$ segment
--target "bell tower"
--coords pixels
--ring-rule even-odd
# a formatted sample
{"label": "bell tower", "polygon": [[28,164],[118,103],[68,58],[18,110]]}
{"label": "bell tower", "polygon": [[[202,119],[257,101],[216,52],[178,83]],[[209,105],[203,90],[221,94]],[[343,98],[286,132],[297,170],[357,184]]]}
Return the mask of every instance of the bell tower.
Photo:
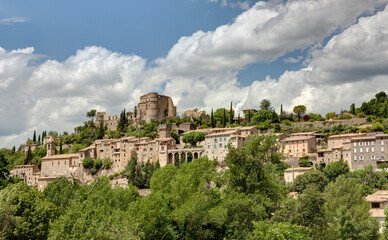
{"label": "bell tower", "polygon": [[49,157],[55,155],[55,144],[54,137],[52,136],[47,136],[44,138],[47,138],[47,152],[46,156]]}

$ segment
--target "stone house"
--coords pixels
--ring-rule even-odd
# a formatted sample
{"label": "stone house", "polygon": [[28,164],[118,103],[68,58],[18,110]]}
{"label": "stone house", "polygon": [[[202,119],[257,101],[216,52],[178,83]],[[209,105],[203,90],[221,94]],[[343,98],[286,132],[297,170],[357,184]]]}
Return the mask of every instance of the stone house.
{"label": "stone house", "polygon": [[383,231],[383,226],[385,219],[386,215],[385,215],[384,211],[388,203],[388,191],[386,190],[381,190],[383,191],[378,191],[373,194],[367,196],[365,199],[370,205],[370,209],[369,212],[371,217],[377,219],[380,224],[380,233],[384,232]]}
{"label": "stone house", "polygon": [[291,184],[292,184],[296,177],[305,173],[309,171],[313,171],[315,169],[312,167],[297,167],[295,168],[289,168],[284,171],[284,178],[286,183]]}
{"label": "stone house", "polygon": [[37,180],[36,173],[39,173],[39,170],[37,166],[35,165],[16,165],[10,172],[10,176],[15,177],[17,177],[29,186],[33,186],[33,187],[37,186]]}
{"label": "stone house", "polygon": [[284,147],[283,154],[287,157],[302,157],[306,156],[311,153],[315,152],[316,144],[316,137],[311,135],[306,135],[308,136],[293,136],[286,138],[282,141],[284,145]]}

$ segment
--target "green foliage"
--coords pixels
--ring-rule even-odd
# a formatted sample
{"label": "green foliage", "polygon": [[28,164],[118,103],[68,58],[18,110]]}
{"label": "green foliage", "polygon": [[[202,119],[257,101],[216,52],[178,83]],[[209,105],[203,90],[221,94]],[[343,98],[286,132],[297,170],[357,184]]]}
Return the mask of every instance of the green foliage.
{"label": "green foliage", "polygon": [[329,181],[335,181],[337,177],[343,174],[347,174],[349,171],[349,167],[347,163],[342,159],[340,159],[340,160],[336,162],[330,163],[323,169],[323,172]]}
{"label": "green foliage", "polygon": [[112,160],[111,162],[110,158],[105,158],[103,162],[103,168],[106,169],[110,169],[112,165]]}
{"label": "green foliage", "polygon": [[9,173],[8,166],[7,166],[8,164],[3,152],[0,152],[0,190],[6,187],[8,183],[8,181],[6,177]]}
{"label": "green foliage", "polygon": [[365,194],[362,185],[357,183],[355,179],[348,178],[342,175],[334,182],[331,182],[326,188],[324,193],[326,201],[324,205],[330,228],[327,235],[332,239],[378,239],[379,223],[374,219],[369,217],[369,204],[364,199]]}
{"label": "green foliage", "polygon": [[298,165],[301,167],[311,167],[314,165],[308,160],[310,160],[309,156],[304,156],[306,157],[301,157],[298,162]]}
{"label": "green foliage", "polygon": [[206,134],[203,132],[198,132],[194,131],[184,135],[182,138],[182,140],[184,143],[188,143],[192,146],[195,147],[197,143],[203,141],[205,138]]}
{"label": "green foliage", "polygon": [[93,168],[94,164],[94,159],[92,157],[88,157],[84,159],[83,158],[82,164],[84,168],[89,169]]}
{"label": "green foliage", "polygon": [[334,112],[328,112],[327,114],[326,112],[325,118],[328,119],[333,117],[337,114]]}
{"label": "green foliage", "polygon": [[54,205],[44,199],[44,194],[35,189],[29,187],[23,183],[19,183],[10,185],[6,188],[0,191],[0,222],[1,230],[0,235],[6,239],[46,239],[48,234],[50,221],[56,218],[56,211]]}
{"label": "green foliage", "polygon": [[278,151],[280,146],[277,142],[276,136],[255,135],[249,139],[249,141],[240,148],[235,148],[230,145],[228,147],[228,154],[225,159],[228,168],[225,173],[229,175],[229,187],[237,192],[252,193],[258,190],[266,191],[263,185],[267,183],[268,175],[265,169],[266,163],[272,163],[276,164],[279,163],[282,156]]}
{"label": "green foliage", "polygon": [[293,183],[293,187],[295,191],[301,193],[310,185],[314,186],[315,187],[320,191],[322,192],[327,184],[328,184],[328,180],[322,172],[314,170],[315,171],[310,171],[296,177]]}
{"label": "green foliage", "polygon": [[102,160],[97,158],[98,159],[94,160],[94,164],[93,167],[98,170],[103,166],[103,164]]}
{"label": "green foliage", "polygon": [[306,111],[306,107],[303,105],[298,105],[293,108],[293,112],[297,115],[299,122],[301,118],[305,113]]}
{"label": "green foliage", "polygon": [[180,142],[180,137],[178,133],[175,129],[171,129],[170,136],[171,134],[171,136],[176,142],[178,145]]}
{"label": "green foliage", "polygon": [[271,108],[271,104],[270,100],[266,99],[262,99],[264,100],[261,100],[260,105],[260,109],[263,110],[268,110],[266,111],[272,112],[273,110],[272,106]]}
{"label": "green foliage", "polygon": [[254,228],[251,234],[247,239],[266,240],[309,240],[313,239],[309,236],[309,229],[305,227],[293,224],[287,222],[281,223],[270,223],[263,221],[254,223]]}
{"label": "green foliage", "polygon": [[72,148],[72,153],[77,153],[78,151],[83,149],[87,147],[86,146],[82,144],[74,144]]}
{"label": "green foliage", "polygon": [[112,189],[107,178],[104,177],[89,185],[83,187],[79,194],[81,195],[80,199],[72,202],[63,215],[62,215],[52,224],[49,235],[49,239],[136,239],[141,238],[142,234],[135,224],[129,222],[125,212],[126,212],[130,204],[137,200],[138,196],[137,189],[131,186],[125,189],[121,188]]}

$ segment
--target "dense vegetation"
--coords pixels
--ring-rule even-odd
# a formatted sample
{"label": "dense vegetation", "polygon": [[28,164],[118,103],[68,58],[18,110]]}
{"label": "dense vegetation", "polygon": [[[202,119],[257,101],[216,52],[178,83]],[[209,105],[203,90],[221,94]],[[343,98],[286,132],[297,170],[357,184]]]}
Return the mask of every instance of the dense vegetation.
{"label": "dense vegetation", "polygon": [[[162,168],[147,166],[148,170],[141,169],[135,157],[129,162],[126,172],[130,181],[128,188],[111,188],[107,177],[98,178],[90,185],[80,186],[75,182],[62,178],[55,179],[42,193],[21,183],[7,183],[7,187],[0,191],[0,239],[194,239],[378,239],[378,222],[368,216],[369,207],[363,198],[377,189],[388,189],[388,172],[374,172],[370,167],[352,172],[343,161],[330,164],[320,171],[314,171],[298,176],[292,186],[285,185],[282,175],[285,166],[281,161],[276,137],[253,136],[242,148],[237,149],[230,147],[225,161],[228,167],[225,171],[217,172],[217,162],[202,158],[178,166],[168,165]],[[142,180],[135,171],[147,172],[150,176],[148,182],[151,192],[148,196],[140,197],[136,188],[131,184]],[[288,191],[296,191],[300,194],[295,198],[287,197]]]}

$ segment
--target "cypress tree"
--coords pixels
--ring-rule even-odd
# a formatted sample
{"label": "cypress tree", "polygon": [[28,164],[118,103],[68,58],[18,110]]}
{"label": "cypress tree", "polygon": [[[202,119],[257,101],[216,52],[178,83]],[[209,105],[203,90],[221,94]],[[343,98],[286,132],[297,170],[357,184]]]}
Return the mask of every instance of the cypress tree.
{"label": "cypress tree", "polygon": [[226,111],[224,107],[223,109],[223,115],[222,119],[223,117],[222,122],[222,126],[225,127],[226,125]]}
{"label": "cypress tree", "polygon": [[208,124],[212,127],[214,127],[214,117],[213,108],[212,108],[210,120],[210,124]]}
{"label": "cypress tree", "polygon": [[134,117],[137,118],[137,106],[135,106],[134,109]]}
{"label": "cypress tree", "polygon": [[33,143],[36,143],[36,139],[37,141],[36,136],[36,132],[34,129],[33,140],[32,138]]}
{"label": "cypress tree", "polygon": [[281,104],[280,114],[282,117],[283,113],[283,105]]}
{"label": "cypress tree", "polygon": [[59,153],[62,154],[63,154],[62,143],[62,137],[60,140],[60,146]]}
{"label": "cypress tree", "polygon": [[248,110],[248,112],[247,119],[246,119],[249,124],[250,120],[250,110]]}
{"label": "cypress tree", "polygon": [[13,146],[12,151],[13,155],[16,151],[16,147],[14,146]]}
{"label": "cypress tree", "polygon": [[31,149],[31,147],[29,146],[27,151],[25,160],[25,164],[30,164],[32,161],[33,157]]}
{"label": "cypress tree", "polygon": [[40,144],[41,140],[41,136],[39,134],[38,139],[38,144]]}
{"label": "cypress tree", "polygon": [[233,116],[234,118],[233,114],[234,116],[232,106],[232,101],[230,105],[229,119],[229,123],[230,125],[233,124]]}
{"label": "cypress tree", "polygon": [[240,124],[240,113],[238,113],[238,124]]}
{"label": "cypress tree", "polygon": [[355,104],[353,104],[355,103],[351,104],[350,109],[350,113],[354,115],[355,115],[356,111],[355,110]]}

